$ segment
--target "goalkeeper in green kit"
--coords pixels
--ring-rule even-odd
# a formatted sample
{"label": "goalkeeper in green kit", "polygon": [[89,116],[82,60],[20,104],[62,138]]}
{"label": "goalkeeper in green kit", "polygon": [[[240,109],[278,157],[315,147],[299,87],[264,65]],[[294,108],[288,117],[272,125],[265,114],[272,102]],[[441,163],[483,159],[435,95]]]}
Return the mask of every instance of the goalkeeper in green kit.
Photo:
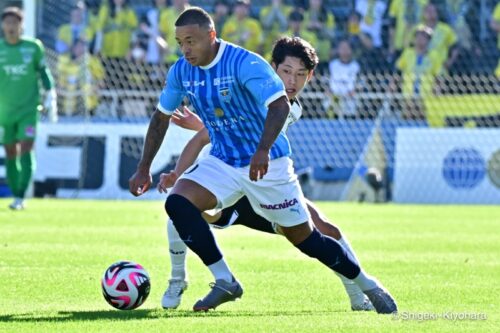
{"label": "goalkeeper in green kit", "polygon": [[6,163],[7,183],[15,198],[14,202],[8,206],[12,209],[17,210],[24,209],[24,197],[31,180],[35,167],[34,153],[33,149],[38,119],[38,112],[41,107],[40,102],[39,86],[40,81],[47,92],[44,103],[44,108],[48,111],[49,119],[53,122],[57,122],[57,112],[56,95],[52,76],[45,63],[44,48],[40,41],[36,39],[21,37],[22,32],[23,14],[19,7],[6,7],[1,14],[1,24],[5,39],[0,39],[0,143],[4,145],[6,153]]}

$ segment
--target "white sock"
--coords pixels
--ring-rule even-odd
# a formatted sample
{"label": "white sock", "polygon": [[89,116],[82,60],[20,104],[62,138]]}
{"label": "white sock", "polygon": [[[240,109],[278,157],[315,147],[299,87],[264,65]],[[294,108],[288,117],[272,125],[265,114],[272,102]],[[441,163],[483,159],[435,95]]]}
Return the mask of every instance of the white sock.
{"label": "white sock", "polygon": [[338,241],[351,256],[351,257],[354,261],[356,264],[360,265],[359,261],[357,257],[351,247],[349,242],[348,241],[345,236],[342,236]]}
{"label": "white sock", "polygon": [[[377,281],[371,276],[366,274],[362,268],[358,276],[352,280],[362,291],[369,290],[377,287]],[[353,260],[360,266],[359,261],[346,238],[343,236],[339,241],[344,248],[350,255]]]}
{"label": "white sock", "polygon": [[353,281],[364,291],[368,290],[373,289],[378,286],[377,281],[372,277],[368,275],[362,270],[361,270],[358,276],[353,279],[352,281]]}
{"label": "white sock", "polygon": [[354,281],[347,278],[341,274],[337,273],[336,272],[337,275],[340,279],[342,283],[350,300],[351,305],[355,306],[356,305],[360,305],[364,303],[365,297],[364,293],[363,292],[360,288]]}
{"label": "white sock", "polygon": [[[353,281],[338,273],[336,273],[340,278],[349,297],[352,305],[363,304],[365,297],[364,293],[357,284]],[[359,262],[352,249],[351,248],[349,243],[345,237],[341,237],[338,241],[351,257],[352,261],[353,259],[359,266]]]}
{"label": "white sock", "polygon": [[178,280],[186,280],[187,273],[186,270],[186,261],[187,247],[180,237],[171,219],[168,219],[167,226],[167,233],[169,244],[169,249],[171,265],[171,279]]}
{"label": "white sock", "polygon": [[219,280],[220,279],[224,280],[228,282],[232,282],[233,276],[226,263],[223,257],[222,259],[221,259],[215,263],[208,266],[213,275],[215,280]]}

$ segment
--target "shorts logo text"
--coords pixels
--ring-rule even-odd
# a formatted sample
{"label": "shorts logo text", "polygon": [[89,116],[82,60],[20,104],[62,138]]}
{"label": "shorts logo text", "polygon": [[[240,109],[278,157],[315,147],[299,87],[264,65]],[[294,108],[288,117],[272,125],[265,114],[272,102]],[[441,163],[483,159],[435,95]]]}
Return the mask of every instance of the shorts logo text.
{"label": "shorts logo text", "polygon": [[276,204],[262,204],[261,202],[260,207],[262,208],[270,210],[276,210],[285,209],[295,205],[298,203],[298,200],[296,198],[289,200],[285,200],[284,202]]}

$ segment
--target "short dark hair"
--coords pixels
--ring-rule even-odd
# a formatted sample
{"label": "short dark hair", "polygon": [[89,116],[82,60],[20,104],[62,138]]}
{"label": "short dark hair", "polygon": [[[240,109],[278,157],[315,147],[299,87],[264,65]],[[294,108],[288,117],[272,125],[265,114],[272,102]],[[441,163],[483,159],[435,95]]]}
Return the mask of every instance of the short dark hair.
{"label": "short dark hair", "polygon": [[1,16],[1,20],[2,20],[8,16],[13,16],[19,19],[19,21],[22,21],[23,19],[23,14],[22,10],[18,7],[14,6],[9,6],[11,7],[6,7],[2,12]]}
{"label": "short dark hair", "polygon": [[213,20],[209,14],[203,9],[199,7],[190,7],[183,11],[179,16],[175,22],[175,26],[178,27],[195,24],[197,24],[201,27],[204,27],[210,29],[214,29],[214,24]]}
{"label": "short dark hair", "polygon": [[319,59],[314,48],[312,47],[310,43],[303,39],[299,37],[281,37],[275,42],[272,53],[272,61],[277,67],[284,61],[287,56],[296,57],[300,59],[304,64],[307,70],[311,71],[315,69],[319,61]]}
{"label": "short dark hair", "polygon": [[288,19],[289,21],[298,22],[302,22],[304,19],[304,15],[298,10],[294,10],[289,14]]}

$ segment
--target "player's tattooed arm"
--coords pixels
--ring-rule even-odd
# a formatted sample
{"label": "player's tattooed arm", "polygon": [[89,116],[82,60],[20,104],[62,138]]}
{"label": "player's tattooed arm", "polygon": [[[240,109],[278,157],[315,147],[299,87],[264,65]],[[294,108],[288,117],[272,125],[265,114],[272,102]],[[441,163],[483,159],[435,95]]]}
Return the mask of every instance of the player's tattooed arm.
{"label": "player's tattooed arm", "polygon": [[148,191],[152,183],[152,177],[150,171],[151,164],[159,149],[162,143],[170,121],[170,116],[165,114],[158,110],[156,110],[153,114],[151,118],[144,145],[142,156],[136,171],[129,180],[129,191],[135,196],[139,196]]}
{"label": "player's tattooed arm", "polygon": [[278,135],[282,129],[285,123],[291,108],[290,104],[286,96],[283,96],[269,104],[269,110],[266,119],[262,136],[257,149],[260,150],[270,150],[276,139]]}
{"label": "player's tattooed arm", "polygon": [[290,111],[290,105],[287,97],[283,96],[270,104],[263,131],[257,150],[252,157],[250,164],[249,177],[253,182],[263,178],[263,176],[267,173],[269,164],[269,152],[276,139],[283,127]]}
{"label": "player's tattooed arm", "polygon": [[139,162],[138,169],[149,170],[152,162],[158,151],[164,139],[164,137],[169,126],[170,116],[165,114],[158,110],[156,110],[153,114],[149,125],[145,140],[141,161]]}

